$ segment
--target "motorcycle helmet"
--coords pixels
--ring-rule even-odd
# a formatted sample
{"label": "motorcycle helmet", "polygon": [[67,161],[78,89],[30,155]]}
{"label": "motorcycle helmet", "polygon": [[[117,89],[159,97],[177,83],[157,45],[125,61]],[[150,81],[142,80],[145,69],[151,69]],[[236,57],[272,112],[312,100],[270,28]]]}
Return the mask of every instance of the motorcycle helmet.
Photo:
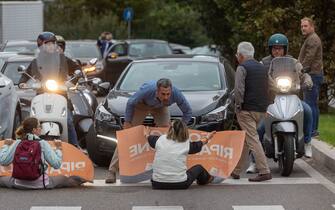
{"label": "motorcycle helmet", "polygon": [[37,42],[38,47],[42,46],[44,43],[51,42],[56,42],[56,37],[54,33],[50,32],[42,32],[42,33],[38,35]]}
{"label": "motorcycle helmet", "polygon": [[66,44],[65,40],[62,36],[58,35],[56,35],[56,42],[59,47],[62,48],[63,52],[65,51]]}
{"label": "motorcycle helmet", "polygon": [[271,55],[272,53],[272,47],[276,45],[283,46],[284,48],[284,53],[286,56],[288,49],[288,45],[289,45],[287,37],[283,34],[279,33],[275,33],[277,34],[274,34],[269,38],[268,43],[269,51]]}

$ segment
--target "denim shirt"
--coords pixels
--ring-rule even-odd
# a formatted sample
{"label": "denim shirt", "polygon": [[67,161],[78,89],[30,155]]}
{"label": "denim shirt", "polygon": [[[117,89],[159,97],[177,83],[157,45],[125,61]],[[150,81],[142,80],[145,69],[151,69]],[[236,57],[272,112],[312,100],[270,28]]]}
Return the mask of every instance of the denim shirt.
{"label": "denim shirt", "polygon": [[[48,167],[48,163],[52,167],[56,169],[60,169],[62,162],[62,151],[58,149],[54,150],[53,150],[48,142],[44,140],[40,140],[41,150],[41,154],[42,160],[44,164],[44,168],[46,171]],[[13,143],[13,144],[9,146],[7,145],[3,145],[0,150],[0,165],[8,165],[12,163],[13,161],[16,148],[21,141],[22,140],[18,140]],[[28,134],[28,140],[40,139],[36,135]]]}
{"label": "denim shirt", "polygon": [[[133,118],[135,107],[135,105],[141,102],[142,102],[147,105],[154,108],[160,108],[167,105],[162,104],[160,100],[156,97],[157,88],[156,85],[156,81],[151,81],[147,83],[144,83],[136,93],[130,97],[127,103],[125,115],[125,121],[127,122],[131,122]],[[182,120],[186,123],[188,123],[191,118],[192,114],[192,110],[188,102],[182,93],[179,89],[173,86],[172,85],[172,90],[170,99],[168,104],[169,106],[175,103],[177,103],[178,106],[183,113],[183,117]]]}

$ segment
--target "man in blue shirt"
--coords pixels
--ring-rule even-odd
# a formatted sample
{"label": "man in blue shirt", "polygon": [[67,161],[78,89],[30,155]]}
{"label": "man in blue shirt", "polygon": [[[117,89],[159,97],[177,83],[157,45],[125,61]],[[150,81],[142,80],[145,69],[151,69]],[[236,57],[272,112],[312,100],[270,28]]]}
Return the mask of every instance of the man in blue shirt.
{"label": "man in blue shirt", "polygon": [[[182,120],[187,124],[191,118],[192,114],[192,111],[190,106],[186,99],[179,89],[173,86],[171,81],[165,78],[163,78],[156,81],[158,82],[152,81],[143,84],[140,88],[134,95],[130,97],[127,103],[125,115],[124,129],[140,125],[141,125],[146,116],[150,114],[154,117],[156,127],[165,127],[169,126],[170,122],[170,116],[168,108],[172,104],[176,103],[180,109],[183,113]],[[119,167],[118,164],[118,153],[116,148],[112,159],[109,168],[109,173],[105,181],[107,183],[116,183],[116,173]]]}

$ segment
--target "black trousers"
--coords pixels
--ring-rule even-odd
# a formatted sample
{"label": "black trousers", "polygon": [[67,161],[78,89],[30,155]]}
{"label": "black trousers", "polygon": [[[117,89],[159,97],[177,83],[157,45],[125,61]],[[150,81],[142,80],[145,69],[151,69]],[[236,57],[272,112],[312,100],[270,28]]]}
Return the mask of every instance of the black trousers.
{"label": "black trousers", "polygon": [[158,182],[151,180],[153,189],[186,189],[196,180],[198,185],[204,185],[209,183],[211,176],[207,171],[205,168],[200,165],[196,165],[187,170],[187,180],[183,182],[172,183],[162,182]]}

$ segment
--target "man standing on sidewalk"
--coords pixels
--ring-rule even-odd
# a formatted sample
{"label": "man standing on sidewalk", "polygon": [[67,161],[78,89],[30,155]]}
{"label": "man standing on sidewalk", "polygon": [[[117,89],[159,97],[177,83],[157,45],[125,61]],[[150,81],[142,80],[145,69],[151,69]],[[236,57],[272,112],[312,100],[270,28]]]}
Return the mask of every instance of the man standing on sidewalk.
{"label": "man standing on sidewalk", "polygon": [[[183,113],[182,121],[186,124],[190,121],[192,115],[192,111],[190,106],[186,99],[182,93],[179,89],[172,85],[172,83],[169,79],[163,78],[156,81],[151,81],[142,85],[138,91],[132,96],[129,99],[126,106],[124,127],[125,129],[139,125],[141,125],[148,114],[152,115],[155,121],[155,125],[158,127],[168,127],[170,124],[170,114],[168,108],[172,104],[176,103],[180,109]],[[109,173],[105,181],[107,183],[116,183],[116,173],[119,169],[119,165],[118,152],[116,148],[109,167]]]}
{"label": "man standing on sidewalk", "polygon": [[304,89],[303,92],[304,101],[311,107],[313,118],[312,136],[318,136],[319,134],[317,130],[318,129],[319,115],[319,110],[318,103],[320,87],[323,81],[323,73],[322,50],[322,44],[319,36],[315,33],[314,22],[312,19],[306,17],[301,20],[301,30],[303,35],[306,38],[300,50],[299,57],[298,59],[302,65],[305,72],[310,74],[313,82],[313,86],[312,89]]}
{"label": "man standing on sidewalk", "polygon": [[250,149],[253,153],[256,161],[256,166],[260,173],[254,178],[249,178],[249,181],[255,182],[259,182],[272,179],[272,178],[265,154],[259,139],[257,132],[257,126],[264,115],[269,102],[268,95],[268,78],[267,69],[260,63],[254,59],[254,48],[250,42],[241,42],[238,46],[236,55],[239,65],[237,68],[235,78],[235,104],[237,119],[241,128],[246,131],[246,138],[241,157],[236,167],[231,175],[234,179],[239,179],[241,170],[247,159]]}

